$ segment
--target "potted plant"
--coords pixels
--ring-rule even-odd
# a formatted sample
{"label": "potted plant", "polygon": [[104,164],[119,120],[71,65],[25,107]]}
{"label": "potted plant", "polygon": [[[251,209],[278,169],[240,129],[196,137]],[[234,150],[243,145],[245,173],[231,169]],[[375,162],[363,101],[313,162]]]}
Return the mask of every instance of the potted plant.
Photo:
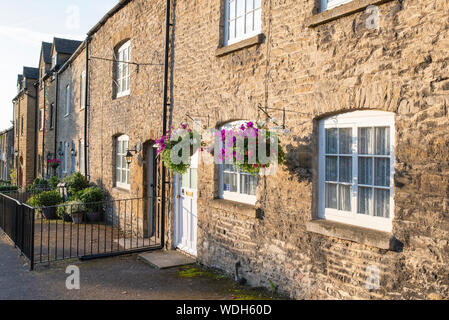
{"label": "potted plant", "polygon": [[[277,162],[277,164],[282,164],[285,160],[285,154],[281,146],[281,143],[276,133],[268,130],[263,126],[261,124],[260,128],[256,128],[253,122],[246,122],[237,129],[222,130],[220,134],[223,145],[220,153],[217,157],[220,163],[224,163],[228,160],[232,160],[232,162],[238,170],[256,176],[260,173],[268,169],[273,162]],[[270,150],[271,162],[266,163],[262,163],[259,158],[259,141],[263,141],[266,149]],[[243,145],[240,149],[236,142],[238,138],[243,139]]]}
{"label": "potted plant", "polygon": [[50,191],[44,192],[38,194],[31,198],[28,202],[34,206],[40,207],[40,208],[45,219],[50,220],[57,219],[57,208],[56,206],[62,202],[62,198],[58,191],[54,190]]}
{"label": "potted plant", "polygon": [[84,204],[86,211],[87,220],[90,222],[97,222],[102,220],[103,207],[104,193],[102,189],[98,187],[89,187],[80,192],[77,193],[77,198]]}
{"label": "potted plant", "polygon": [[77,193],[89,187],[89,183],[86,177],[79,172],[75,172],[75,173],[70,176],[69,176],[64,179],[69,193],[72,197],[76,196]]}
{"label": "potted plant", "polygon": [[61,161],[58,159],[50,159],[49,158],[48,163],[53,169],[55,169],[60,165]]}
{"label": "potted plant", "polygon": [[81,224],[85,219],[85,214],[86,208],[84,204],[79,200],[74,200],[66,203],[62,206],[58,207],[58,215],[66,222],[72,222],[76,224]]}

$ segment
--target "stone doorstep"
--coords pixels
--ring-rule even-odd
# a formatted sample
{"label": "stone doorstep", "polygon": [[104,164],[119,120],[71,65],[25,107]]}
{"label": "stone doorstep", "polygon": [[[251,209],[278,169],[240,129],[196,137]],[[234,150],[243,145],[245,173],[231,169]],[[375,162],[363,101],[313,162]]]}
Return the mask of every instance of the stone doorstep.
{"label": "stone doorstep", "polygon": [[155,251],[144,253],[138,255],[138,259],[153,266],[154,267],[160,269],[164,269],[181,266],[195,264],[196,260],[190,257],[179,252],[172,250],[168,251],[164,251],[158,250],[160,251]]}

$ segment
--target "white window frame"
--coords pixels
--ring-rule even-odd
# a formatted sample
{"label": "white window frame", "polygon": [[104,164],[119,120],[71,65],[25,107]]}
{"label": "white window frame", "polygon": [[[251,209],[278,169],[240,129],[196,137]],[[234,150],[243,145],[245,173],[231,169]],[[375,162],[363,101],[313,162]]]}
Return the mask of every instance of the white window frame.
{"label": "white window frame", "polygon": [[353,1],[354,0],[321,0],[321,11],[324,12],[324,11],[332,9],[336,7]]}
{"label": "white window frame", "polygon": [[65,117],[69,116],[70,115],[70,111],[71,93],[71,87],[69,83],[66,87],[66,96],[65,113]]}
{"label": "white window frame", "polygon": [[80,108],[82,111],[85,107],[85,102],[86,84],[86,73],[84,70],[81,75],[81,82],[80,99],[81,103],[80,104]]}
{"label": "white window frame", "polygon": [[[131,45],[130,47],[131,42],[128,41],[121,46],[121,47],[116,50],[116,61],[115,79],[116,93],[116,97],[122,97],[130,94],[130,70],[129,65],[131,54]],[[126,69],[126,73],[122,72]]]}
{"label": "white window frame", "polygon": [[44,123],[45,117],[44,109],[42,107],[39,112],[40,117],[38,118],[40,118],[39,129],[41,131],[43,131],[44,127]]}
{"label": "white window frame", "polygon": [[[224,45],[227,46],[252,37],[262,32],[262,0],[225,0],[225,38]],[[241,36],[237,36],[237,19],[243,19],[244,32]],[[244,11],[243,14],[238,15],[237,10],[237,2],[242,3],[244,7]],[[253,19],[252,28],[250,28],[254,30],[247,31],[249,19]],[[257,28],[256,17],[256,13],[260,13],[260,20]],[[231,30],[235,31],[234,37],[231,36]],[[230,24],[234,24],[234,29],[230,28]],[[248,6],[248,3],[252,3],[252,7]]]}
{"label": "white window frame", "polygon": [[[318,217],[322,219],[326,219],[348,224],[387,232],[391,232],[394,215],[394,160],[395,132],[394,113],[378,111],[354,111],[321,120],[319,124],[319,170]],[[390,127],[390,186],[385,188],[376,186],[376,189],[388,189],[390,192],[389,217],[370,216],[363,214],[358,214],[358,157],[358,128],[363,127],[386,127]],[[334,209],[325,208],[325,182],[326,132],[327,128],[352,128],[352,175],[351,212]],[[388,156],[376,156],[374,157],[388,157]],[[376,178],[373,173],[373,180]]]}
{"label": "white window frame", "polygon": [[[115,186],[121,188],[129,190],[130,188],[130,169],[125,157],[128,149],[129,149],[129,137],[126,135],[122,135],[117,137],[115,143]],[[119,143],[124,143],[122,142],[127,142],[128,147],[120,153],[119,147]],[[121,178],[124,172],[127,174],[127,182],[123,183]],[[117,162],[117,158],[121,158],[120,163]],[[117,172],[117,171],[120,171],[120,180]]]}
{"label": "white window frame", "polygon": [[69,154],[68,147],[68,142],[64,142],[64,152],[63,157],[64,161],[63,172],[66,174],[68,171],[68,152]]}
{"label": "white window frame", "polygon": [[81,174],[85,175],[85,150],[84,139],[80,139],[79,142],[79,169]]}
{"label": "white window frame", "polygon": [[53,68],[57,65],[58,55],[56,52],[52,58],[52,66]]}
{"label": "white window frame", "polygon": [[[255,195],[242,194],[240,189],[242,184],[240,183],[242,175],[251,175],[246,173],[225,170],[224,164],[218,164],[219,174],[219,198],[223,199],[243,203],[251,205],[255,205],[257,201],[257,190]],[[225,191],[223,187],[224,181],[224,175],[225,171],[230,172],[237,174],[237,192]],[[226,124],[219,129],[222,130],[227,130],[232,129],[236,130],[240,128],[241,125],[248,121],[237,121]],[[219,149],[221,150],[222,146],[222,142]],[[256,187],[257,189],[257,182]],[[255,123],[255,121],[252,122]]]}
{"label": "white window frame", "polygon": [[54,105],[54,103],[52,103],[50,104],[50,108],[49,113],[50,111],[49,120],[49,127],[50,129],[54,129],[54,108],[55,110]]}

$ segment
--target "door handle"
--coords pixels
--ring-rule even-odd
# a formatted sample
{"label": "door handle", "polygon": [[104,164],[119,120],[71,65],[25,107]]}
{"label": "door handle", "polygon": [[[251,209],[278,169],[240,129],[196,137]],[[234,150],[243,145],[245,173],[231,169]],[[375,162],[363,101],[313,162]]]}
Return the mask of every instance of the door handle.
{"label": "door handle", "polygon": [[180,199],[180,195],[178,195],[177,194],[176,199]]}

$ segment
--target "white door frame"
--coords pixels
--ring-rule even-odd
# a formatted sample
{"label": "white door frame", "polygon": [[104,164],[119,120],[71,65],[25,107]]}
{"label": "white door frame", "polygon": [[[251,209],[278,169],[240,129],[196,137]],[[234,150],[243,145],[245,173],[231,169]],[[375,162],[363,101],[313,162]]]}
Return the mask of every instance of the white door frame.
{"label": "white door frame", "polygon": [[[189,188],[182,186],[182,176],[176,173],[175,178],[175,210],[174,233],[174,243],[175,247],[191,255],[196,256],[197,254],[197,212],[198,184],[198,180],[196,176],[196,183],[195,181],[196,188],[191,188],[191,182]],[[197,151],[191,158],[191,164],[189,170],[194,169],[197,171],[198,167],[199,154]],[[184,205],[184,201],[189,207],[186,212]]]}

